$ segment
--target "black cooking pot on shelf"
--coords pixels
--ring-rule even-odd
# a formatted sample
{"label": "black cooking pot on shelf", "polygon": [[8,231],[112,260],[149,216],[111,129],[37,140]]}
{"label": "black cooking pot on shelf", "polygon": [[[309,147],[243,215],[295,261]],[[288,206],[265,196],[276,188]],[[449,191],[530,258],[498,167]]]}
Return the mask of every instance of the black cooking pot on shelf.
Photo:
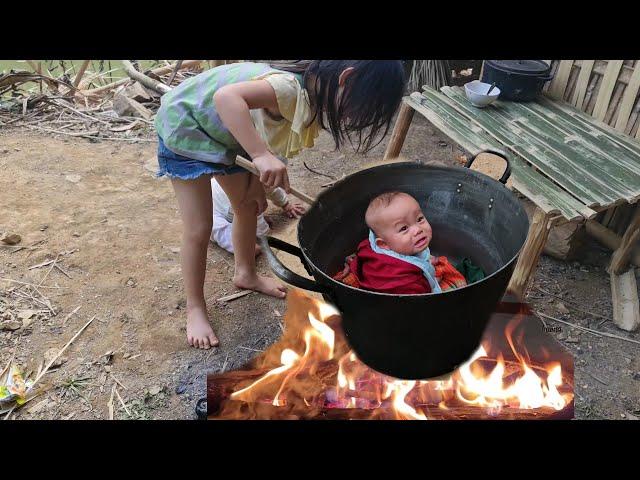
{"label": "black cooking pot on shelf", "polygon": [[545,83],[553,78],[550,65],[541,60],[485,60],[481,81],[488,84],[495,84],[500,90],[500,98],[515,101],[525,102],[534,100],[542,91]]}
{"label": "black cooking pot on shelf", "polygon": [[[450,373],[467,360],[478,347],[484,330],[494,308],[505,292],[519,253],[526,239],[529,223],[526,212],[514,194],[504,186],[510,174],[508,159],[505,172],[499,182],[479,172],[460,167],[429,166],[417,163],[394,163],[363,170],[345,178],[319,195],[315,203],[300,220],[298,227],[299,248],[272,237],[261,237],[260,241],[271,268],[279,278],[299,288],[319,292],[341,311],[343,327],[349,343],[361,361],[381,373],[404,379],[427,379]],[[350,287],[330,278],[344,267],[344,258],[355,252],[357,244],[369,234],[364,219],[369,201],[378,194],[392,190],[406,191],[417,199],[433,229],[433,237],[430,247],[434,255],[446,255],[452,262],[467,257],[487,273],[485,279],[461,288],[436,294],[400,295],[378,293]],[[270,248],[278,249],[299,257],[308,272],[316,281],[305,278],[285,268]],[[475,157],[465,165],[470,166]]]}

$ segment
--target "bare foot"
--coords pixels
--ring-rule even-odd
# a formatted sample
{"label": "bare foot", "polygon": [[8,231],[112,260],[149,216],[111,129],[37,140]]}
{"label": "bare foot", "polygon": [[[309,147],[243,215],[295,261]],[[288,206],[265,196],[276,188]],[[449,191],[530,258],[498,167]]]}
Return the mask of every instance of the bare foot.
{"label": "bare foot", "polygon": [[195,348],[208,349],[216,346],[220,343],[209,322],[205,307],[187,307],[187,339],[189,344]]}
{"label": "bare foot", "polygon": [[257,274],[249,275],[236,274],[233,279],[233,282],[236,287],[244,289],[249,289],[279,298],[284,298],[286,295],[286,288],[284,285],[272,278],[258,275]]}
{"label": "bare foot", "polygon": [[261,255],[262,254],[262,250],[259,244],[256,244],[255,247],[255,257],[257,257]]}

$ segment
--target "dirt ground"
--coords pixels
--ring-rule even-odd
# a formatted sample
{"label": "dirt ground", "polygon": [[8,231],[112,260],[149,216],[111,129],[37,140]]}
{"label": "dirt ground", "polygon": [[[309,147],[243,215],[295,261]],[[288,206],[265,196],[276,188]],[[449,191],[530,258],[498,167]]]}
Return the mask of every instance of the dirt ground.
{"label": "dirt ground", "polygon": [[[224,305],[214,300],[238,290],[231,283],[233,256],[210,244],[205,290],[214,327],[221,341],[220,347],[205,351],[191,348],[186,344],[184,298],[179,261],[180,225],[176,202],[169,181],[154,178],[156,144],[150,131],[145,143],[102,141],[36,135],[27,131],[10,129],[0,132],[0,231],[20,233],[23,245],[34,248],[0,250],[0,296],[17,281],[40,284],[51,266],[29,268],[56,258],[64,271],[53,268],[42,285],[53,287],[43,291],[58,314],[45,321],[37,319],[25,328],[0,332],[0,369],[13,357],[18,364],[36,371],[46,350],[63,346],[94,314],[95,319],[66,352],[67,362],[43,378],[50,390],[14,413],[16,419],[107,419],[113,383],[128,409],[114,399],[114,417],[120,419],[193,419],[196,401],[205,395],[206,374],[236,369],[279,338],[285,302],[253,293]],[[634,419],[640,415],[640,345],[610,338],[597,337],[563,325],[555,335],[576,357],[576,417],[583,419]],[[612,315],[609,280],[604,268],[608,259],[607,252],[590,241],[578,262],[563,262],[543,256],[527,300],[538,310],[572,323],[640,340],[640,335],[621,332],[608,320],[583,313],[572,306],[607,317]],[[317,194],[330,179],[306,170],[302,162],[314,169],[340,178],[382,158],[388,138],[365,157],[348,152],[333,152],[330,136],[323,132],[315,147],[294,160],[289,168],[292,184],[311,194]],[[402,154],[410,160],[456,162],[457,148],[417,115],[409,132]],[[271,206],[267,217],[273,221],[275,235],[295,243],[295,221],[287,219]],[[257,263],[262,272],[269,271],[264,258]]]}

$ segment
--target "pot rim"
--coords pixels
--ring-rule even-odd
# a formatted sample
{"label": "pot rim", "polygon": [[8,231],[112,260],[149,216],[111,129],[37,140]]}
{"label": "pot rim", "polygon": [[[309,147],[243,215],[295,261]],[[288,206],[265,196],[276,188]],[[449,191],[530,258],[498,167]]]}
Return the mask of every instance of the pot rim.
{"label": "pot rim", "polygon": [[[300,229],[300,221],[297,227],[297,239],[300,246],[300,250],[306,262],[313,268],[314,272],[318,272],[327,280],[333,284],[358,292],[384,297],[401,298],[409,297],[416,298],[428,297],[434,295],[442,295],[451,294],[479,284],[497,275],[506,268],[510,267],[520,254],[526,242],[527,235],[519,248],[512,258],[501,267],[491,274],[478,281],[468,284],[463,287],[452,289],[437,293],[433,292],[422,294],[394,294],[371,291],[350,286],[337,281],[329,276],[314,263],[309,257],[300,239],[301,234]],[[322,192],[317,198],[316,202],[333,189],[355,175],[375,169],[399,166],[416,166],[416,165],[443,170],[451,170],[464,172],[465,175],[474,175],[483,179],[488,179],[500,185],[499,189],[507,187],[491,177],[475,170],[457,166],[435,165],[428,165],[416,162],[395,162],[387,164],[375,166],[361,170],[336,182],[333,187]],[[516,200],[525,214],[526,212],[521,204],[516,197]],[[529,223],[527,215],[527,222]]]}

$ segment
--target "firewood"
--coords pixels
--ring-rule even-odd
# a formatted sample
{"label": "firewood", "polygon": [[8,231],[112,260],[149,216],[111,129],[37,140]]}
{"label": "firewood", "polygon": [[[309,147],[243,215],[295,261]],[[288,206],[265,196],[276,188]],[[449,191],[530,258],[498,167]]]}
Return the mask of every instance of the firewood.
{"label": "firewood", "polygon": [[127,97],[124,93],[121,92],[116,94],[113,100],[113,110],[120,116],[132,116],[141,117],[148,120],[153,116],[152,112],[135,100]]}
{"label": "firewood", "polygon": [[614,323],[620,328],[627,331],[636,331],[640,325],[640,307],[637,290],[637,284],[633,268],[624,273],[618,275],[613,272],[610,274],[612,297]]}

